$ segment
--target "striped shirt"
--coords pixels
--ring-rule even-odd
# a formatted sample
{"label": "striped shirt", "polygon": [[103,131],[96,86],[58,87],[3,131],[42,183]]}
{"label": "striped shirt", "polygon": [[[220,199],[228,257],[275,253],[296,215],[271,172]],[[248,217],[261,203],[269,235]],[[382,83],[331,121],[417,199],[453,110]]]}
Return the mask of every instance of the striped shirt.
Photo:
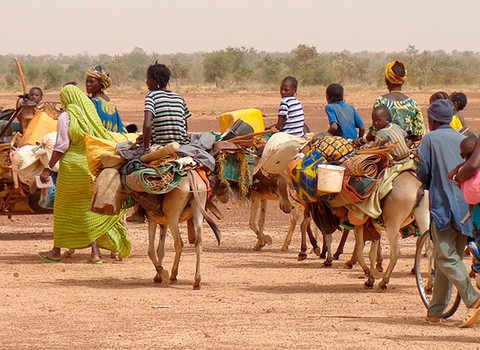
{"label": "striped shirt", "polygon": [[402,160],[410,155],[410,150],[407,145],[405,139],[408,135],[400,126],[396,124],[391,123],[386,127],[377,131],[374,142],[372,147],[376,147],[381,145],[386,144],[397,142],[396,146],[392,150],[392,155],[395,161]]}
{"label": "striped shirt", "polygon": [[286,118],[285,123],[281,131],[293,135],[303,137],[304,135],[304,113],[303,108],[300,102],[295,98],[295,97],[291,96],[282,98],[278,113],[278,116],[282,116]]}
{"label": "striped shirt", "polygon": [[190,117],[191,113],[188,108],[184,99],[179,94],[169,91],[158,90],[151,91],[146,95],[145,102],[145,111],[150,111],[153,115],[151,145],[165,145],[175,141],[181,144],[188,144],[187,127],[187,123],[186,119]]}

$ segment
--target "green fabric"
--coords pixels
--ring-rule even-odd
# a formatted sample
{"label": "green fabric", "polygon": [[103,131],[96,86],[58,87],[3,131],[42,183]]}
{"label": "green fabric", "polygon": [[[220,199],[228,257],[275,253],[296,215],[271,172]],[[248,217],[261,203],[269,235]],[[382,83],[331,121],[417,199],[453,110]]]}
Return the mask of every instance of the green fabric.
{"label": "green fabric", "polygon": [[372,194],[364,201],[346,205],[347,208],[354,213],[355,217],[361,219],[367,216],[371,218],[377,218],[382,214],[381,201],[393,188],[393,182],[398,175],[404,171],[416,169],[416,165],[415,160],[411,159],[404,163],[395,164],[385,169],[384,175],[380,178],[376,188]]}
{"label": "green fabric", "polygon": [[92,102],[88,98],[80,89],[72,85],[67,85],[60,92],[61,101],[70,118],[69,132],[70,146],[60,161],[60,170],[58,176],[54,209],[54,247],[84,248],[89,246],[93,241],[97,240],[99,247],[118,253],[124,257],[129,257],[131,246],[127,236],[126,228],[120,222],[124,212],[116,216],[110,216],[94,213],[89,210],[93,194],[93,175],[89,172],[85,150],[84,135],[87,133],[91,135],[108,139],[112,139],[104,128]]}

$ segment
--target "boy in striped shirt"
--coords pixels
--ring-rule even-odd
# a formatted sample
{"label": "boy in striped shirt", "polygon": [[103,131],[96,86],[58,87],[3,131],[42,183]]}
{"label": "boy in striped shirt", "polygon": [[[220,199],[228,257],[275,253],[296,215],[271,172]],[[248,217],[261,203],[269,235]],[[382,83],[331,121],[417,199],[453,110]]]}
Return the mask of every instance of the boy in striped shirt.
{"label": "boy in striped shirt", "polygon": [[275,126],[277,130],[293,135],[303,137],[304,135],[304,114],[302,105],[295,96],[296,92],[297,92],[298,82],[293,76],[287,76],[282,81],[280,89],[280,93],[282,98],[279,109],[277,122]]}

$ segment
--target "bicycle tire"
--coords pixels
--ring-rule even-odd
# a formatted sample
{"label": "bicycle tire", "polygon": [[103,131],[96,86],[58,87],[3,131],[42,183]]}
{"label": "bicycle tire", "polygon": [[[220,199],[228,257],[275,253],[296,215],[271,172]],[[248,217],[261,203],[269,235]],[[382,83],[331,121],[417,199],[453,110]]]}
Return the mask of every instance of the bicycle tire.
{"label": "bicycle tire", "polygon": [[[415,276],[417,288],[422,301],[426,308],[428,308],[433,290],[433,286],[435,271],[433,264],[433,244],[430,239],[430,231],[428,230],[418,238],[415,256]],[[453,299],[451,294],[450,297],[450,301],[441,317],[446,319],[454,314],[460,305],[461,299],[460,295],[456,289],[457,288],[452,288],[454,291]]]}

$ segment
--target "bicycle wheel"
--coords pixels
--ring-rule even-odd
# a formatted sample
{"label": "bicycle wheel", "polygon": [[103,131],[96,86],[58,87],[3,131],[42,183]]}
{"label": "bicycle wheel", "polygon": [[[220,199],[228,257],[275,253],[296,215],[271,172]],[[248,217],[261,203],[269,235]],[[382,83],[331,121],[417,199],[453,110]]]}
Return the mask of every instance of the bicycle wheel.
{"label": "bicycle wheel", "polygon": [[[430,238],[430,232],[428,230],[418,238],[415,256],[415,274],[417,286],[421,299],[427,309],[433,294],[433,288],[435,275],[435,271],[433,255],[433,243]],[[460,296],[456,288],[452,288],[453,294],[452,292],[449,299],[450,301],[445,310],[441,318],[447,318],[453,315],[458,308],[461,301]]]}

